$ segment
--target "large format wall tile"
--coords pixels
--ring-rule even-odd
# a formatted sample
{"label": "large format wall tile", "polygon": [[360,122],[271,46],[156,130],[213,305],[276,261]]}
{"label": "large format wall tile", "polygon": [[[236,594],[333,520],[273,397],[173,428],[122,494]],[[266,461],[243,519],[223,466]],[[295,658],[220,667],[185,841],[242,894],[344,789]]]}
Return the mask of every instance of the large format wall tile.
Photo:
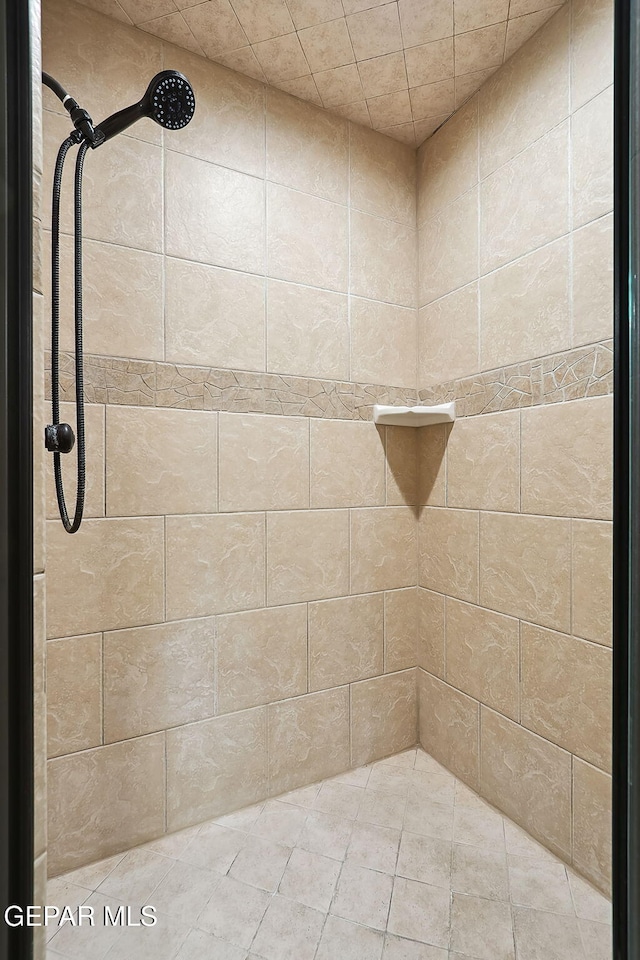
{"label": "large format wall tile", "polygon": [[147,516],[215,512],[217,505],[217,414],[203,411],[152,409],[111,405],[107,408],[106,431],[106,504],[108,516]]}
{"label": "large format wall tile", "polygon": [[419,385],[423,386],[444,382],[471,375],[480,367],[479,356],[478,284],[474,282],[422,308],[419,312]]}
{"label": "large format wall tile", "polygon": [[[42,4],[43,69],[60,80],[78,102],[89,109],[96,123],[128,104],[138,100],[144,92],[144,83],[162,69],[162,44],[157,38],[95,15],[85,7],[56,0]],[[161,129],[151,120],[145,118],[134,127],[137,138],[157,143],[161,140]],[[66,111],[51,91],[43,90],[43,100],[45,108],[66,116]],[[105,22],[110,28],[105,32]]]}
{"label": "large format wall tile", "polygon": [[480,175],[484,178],[515,156],[567,117],[569,112],[570,5],[566,4],[551,21],[549,21],[505,63],[504,67],[487,80],[480,90]]}
{"label": "large format wall tile", "polygon": [[349,131],[347,122],[316,107],[272,88],[267,88],[267,179],[315,196],[343,204],[347,202],[348,186]]}
{"label": "large format wall tile", "polygon": [[397,220],[414,227],[416,215],[416,156],[412,149],[390,138],[382,138],[378,133],[353,123],[350,127],[350,202],[353,207],[365,213],[391,220]]}
{"label": "large format wall tile", "polygon": [[104,732],[106,743],[128,739],[208,717],[214,713],[214,622],[211,618],[177,622],[106,633],[104,639]]}
{"label": "large format wall tile", "polygon": [[572,296],[573,318],[573,345],[579,345],[612,338],[613,331],[613,215],[609,215],[587,225],[573,233],[573,289]]}
{"label": "large format wall tile", "polygon": [[400,752],[414,744],[416,740],[417,719],[416,706],[416,678],[414,668],[400,672],[356,683],[351,686],[351,719],[352,765],[359,766],[379,758]]}
{"label": "large format wall tile", "polygon": [[479,199],[478,188],[474,187],[456,199],[422,227],[419,236],[419,306],[424,306],[468,284],[478,278],[478,231]]}
{"label": "large format wall tile", "polygon": [[447,445],[451,430],[451,425],[441,424],[420,428],[416,431],[418,447],[418,503],[422,505],[439,506],[446,506],[446,487]]}
{"label": "large format wall tile", "polygon": [[51,641],[46,646],[46,700],[48,755],[54,757],[98,746],[102,741],[102,639],[99,633],[91,635]]}
{"label": "large format wall tile", "polygon": [[351,592],[357,593],[412,586],[416,583],[417,555],[416,531],[414,514],[408,506],[351,510]]}
{"label": "large format wall tile", "polygon": [[418,152],[418,223],[421,224],[432,218],[478,182],[478,98],[474,97],[450,118],[438,131],[436,135],[426,141]]}
{"label": "large format wall tile", "polygon": [[483,706],[481,729],[481,771],[480,788],[484,796],[508,815],[515,818],[530,833],[566,859],[571,857],[571,778],[572,760],[570,754]]}
{"label": "large format wall tile", "polygon": [[350,766],[349,745],[349,688],[345,686],[332,690],[324,691],[270,705],[268,709],[269,713],[269,792],[273,796],[345,771]]}
{"label": "large format wall tile", "polygon": [[382,432],[369,422],[326,420],[315,419],[310,422],[310,474],[311,507],[338,507],[383,505],[385,501],[385,455]]}
{"label": "large format wall tile", "polygon": [[426,672],[418,670],[418,694],[419,742],[427,752],[473,788],[477,788],[479,780],[479,703]]}
{"label": "large format wall tile", "polygon": [[[84,520],[82,528],[83,536],[70,539],[59,521],[50,521],[47,526],[47,565],[49,570],[47,586],[47,636],[60,637],[161,621],[163,617],[163,565],[164,543],[162,518],[135,519]],[[69,590],[73,591],[74,603],[69,603]]]}
{"label": "large format wall tile", "polygon": [[255,176],[263,176],[265,167],[265,90],[262,84],[213,62],[208,62],[176,46],[164,45],[164,58],[168,67],[179,70],[187,76],[194,90],[197,106],[193,119],[187,126],[178,132],[166,133],[166,146],[173,150]]}
{"label": "large format wall tile", "polygon": [[609,769],[611,760],[611,656],[609,651],[598,645],[523,623],[521,636],[522,650],[522,724],[535,732],[590,762]]}
{"label": "large format wall tile", "polygon": [[264,185],[261,180],[191,157],[168,151],[166,155],[166,253],[170,256],[256,273],[263,273],[265,256]]}
{"label": "large format wall tile", "polygon": [[599,519],[610,519],[612,507],[612,446],[613,438],[611,397],[605,396],[567,403],[540,406],[522,412],[522,508],[525,512]]}
{"label": "large format wall tile", "polygon": [[273,510],[288,508],[303,508],[309,506],[309,422],[303,418],[231,414],[221,413],[219,423],[219,507],[220,511]]}
{"label": "large format wall tile", "polygon": [[417,666],[418,591],[417,586],[386,592],[385,597],[384,625],[385,641],[384,664],[386,673]]}
{"label": "large format wall tile", "polygon": [[460,419],[451,430],[447,446],[447,506],[458,507],[515,512],[519,511],[520,493],[520,415],[518,411]]}
{"label": "large format wall tile", "polygon": [[374,594],[321,601],[309,603],[309,690],[317,690],[333,687],[382,674],[384,666],[383,660],[384,644],[384,594]]}
{"label": "large format wall tile", "polygon": [[482,605],[513,616],[518,616],[552,628],[568,631],[570,622],[570,522],[566,520],[495,513],[481,514],[480,529],[480,601]]}
{"label": "large format wall tile", "polygon": [[584,638],[611,646],[612,642],[612,524],[607,522],[573,520],[572,525],[572,621],[573,633]]}
{"label": "large format wall tile", "polygon": [[483,272],[492,270],[528,252],[565,234],[569,227],[569,123],[565,122],[556,127],[482,182],[481,188],[480,243],[480,261]]}
{"label": "large format wall tile", "polygon": [[419,501],[419,440],[417,431],[412,428],[389,426],[385,430],[386,486],[386,502],[388,506],[395,505],[417,505]]}
{"label": "large format wall tile", "polygon": [[612,782],[610,775],[576,758],[573,771],[574,831],[573,864],[608,895],[610,894],[611,874],[611,818],[610,814]]}
{"label": "large format wall tile", "polygon": [[217,657],[217,712],[222,714],[302,694],[307,691],[307,610],[304,604],[269,608],[218,617],[216,645]]}
{"label": "large format wall tile", "polygon": [[267,728],[266,707],[262,707],[185,726],[167,732],[167,830],[173,831],[226,813],[265,798],[267,791]]}
{"label": "large format wall tile", "polygon": [[83,202],[84,206],[84,231],[88,238],[156,252],[162,250],[162,153],[160,148],[126,136],[114,140],[104,152],[91,153],[85,165]]}
{"label": "large format wall tile", "polygon": [[575,113],[572,119],[572,160],[573,226],[578,227],[610,212],[613,207],[613,86],[603,92]]}
{"label": "large format wall tile", "polygon": [[349,375],[349,330],[347,297],[341,294],[295,284],[269,280],[267,286],[267,369],[277,373],[336,379],[347,379]]}
{"label": "large format wall tile", "polygon": [[166,286],[165,315],[166,357],[168,361],[188,363],[208,363],[217,367],[234,367],[246,370],[265,370],[265,278],[168,257],[165,263],[165,282]]}
{"label": "large format wall tile", "polygon": [[419,542],[420,564],[419,582],[421,586],[472,602],[478,602],[478,558],[479,514],[475,511],[443,509],[436,507],[430,507],[423,510],[419,523]]}
{"label": "large format wall tile", "polygon": [[414,309],[359,298],[350,297],[351,377],[355,382],[385,383],[412,388],[416,381],[416,313]]}
{"label": "large format wall tile", "polygon": [[440,594],[418,587],[418,616],[417,627],[418,631],[417,660],[418,666],[429,673],[443,679],[445,674],[445,597]]}
{"label": "large format wall tile", "polygon": [[572,109],[575,110],[598,94],[613,82],[613,0],[572,0]]}
{"label": "large format wall tile", "polygon": [[[160,255],[100,241],[86,239],[83,245],[83,296],[84,348],[88,354],[163,360],[162,259]],[[62,235],[60,249],[60,346],[66,350],[74,350],[73,272],[65,267],[73,261],[73,237]],[[46,292],[47,318],[50,318],[51,250],[51,234],[47,229],[43,234],[44,288]]]}
{"label": "large format wall tile", "polygon": [[92,861],[103,858],[161,836],[165,828],[165,734],[161,733],[78,753],[50,761],[48,767],[48,859],[50,876],[55,876]]}
{"label": "large format wall tile", "polygon": [[265,525],[264,513],[234,515],[170,517],[166,518],[166,593],[167,615],[168,619],[180,619],[259,607],[264,604],[265,579],[264,574],[264,547]]}
{"label": "large format wall tile", "polygon": [[519,625],[518,620],[469,604],[447,597],[446,602],[446,681],[451,685],[505,715],[517,721],[519,717]]}
{"label": "large format wall tile", "polygon": [[570,252],[569,239],[562,238],[482,278],[480,284],[481,369],[489,369],[548,354],[567,347],[571,341]]}
{"label": "large format wall tile", "polygon": [[349,591],[349,519],[347,510],[311,511],[272,513],[267,516],[267,598],[270,606],[346,595]]}
{"label": "large format wall tile", "polygon": [[357,296],[414,308],[416,304],[416,232],[414,227],[352,211],[350,219],[351,238],[350,251],[350,291]]}
{"label": "large format wall tile", "polygon": [[348,215],[346,207],[275,184],[269,183],[267,191],[267,219],[268,273],[273,277],[342,292],[347,290]]}
{"label": "large format wall tile", "polygon": [[[113,140],[104,151],[91,152],[84,165],[83,216],[83,231],[86,238],[154,252],[162,251],[162,151],[160,147],[125,135]],[[69,134],[69,120],[46,112],[44,118],[45,146],[50,179],[45,179],[44,223],[51,223],[50,190],[55,152],[62,141]],[[63,189],[66,200],[62,207],[61,228],[64,233],[73,233],[71,172],[74,166],[68,162]]]}

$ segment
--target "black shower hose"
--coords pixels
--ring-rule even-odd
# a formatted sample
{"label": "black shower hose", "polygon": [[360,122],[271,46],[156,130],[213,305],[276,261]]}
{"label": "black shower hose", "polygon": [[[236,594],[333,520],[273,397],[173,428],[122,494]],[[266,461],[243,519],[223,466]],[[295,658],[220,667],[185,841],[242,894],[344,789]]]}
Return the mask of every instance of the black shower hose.
{"label": "black shower hose", "polygon": [[[77,485],[74,518],[70,521],[65,500],[60,452],[54,452],[54,470],[56,493],[61,520],[67,533],[73,534],[79,529],[83,516],[86,484],[83,351],[82,248],[82,180],[84,161],[89,144],[83,141],[80,145],[76,160],[74,188],[74,280],[76,429],[77,435]],[[60,198],[65,158],[70,148],[78,142],[77,135],[71,135],[61,145],[57,156],[53,182],[52,215],[52,314],[51,365],[52,409],[53,424],[57,426],[60,422],[59,339],[60,317]]]}

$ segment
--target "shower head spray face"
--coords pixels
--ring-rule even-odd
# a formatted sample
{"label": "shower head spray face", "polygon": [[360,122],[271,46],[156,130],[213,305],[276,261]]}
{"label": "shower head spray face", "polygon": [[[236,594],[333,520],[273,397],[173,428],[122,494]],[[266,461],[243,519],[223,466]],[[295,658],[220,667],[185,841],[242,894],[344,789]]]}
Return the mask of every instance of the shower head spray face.
{"label": "shower head spray face", "polygon": [[195,113],[195,97],[192,89],[186,78],[180,72],[168,70],[160,73],[153,78],[145,94],[143,102],[149,111],[147,115],[152,117],[163,128],[174,130],[181,129],[189,123]]}
{"label": "shower head spray face", "polygon": [[180,130],[189,123],[195,113],[195,96],[192,88],[185,76],[175,70],[165,70],[156,75],[150,83],[142,99],[137,103],[118,112],[105,120],[95,128],[97,142],[92,146],[98,146],[118,134],[143,117],[149,117],[167,130]]}

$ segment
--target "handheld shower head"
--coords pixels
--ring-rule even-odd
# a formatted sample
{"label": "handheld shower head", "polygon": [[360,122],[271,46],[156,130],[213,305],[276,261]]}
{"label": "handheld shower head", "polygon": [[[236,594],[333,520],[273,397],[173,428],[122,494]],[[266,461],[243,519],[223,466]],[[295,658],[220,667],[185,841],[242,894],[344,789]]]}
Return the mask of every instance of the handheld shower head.
{"label": "handheld shower head", "polygon": [[98,146],[118,134],[143,117],[149,117],[166,129],[175,130],[181,129],[189,123],[195,113],[195,98],[193,89],[184,75],[175,70],[166,70],[157,74],[151,81],[142,99],[138,102],[110,116],[95,128],[96,142],[93,146]]}

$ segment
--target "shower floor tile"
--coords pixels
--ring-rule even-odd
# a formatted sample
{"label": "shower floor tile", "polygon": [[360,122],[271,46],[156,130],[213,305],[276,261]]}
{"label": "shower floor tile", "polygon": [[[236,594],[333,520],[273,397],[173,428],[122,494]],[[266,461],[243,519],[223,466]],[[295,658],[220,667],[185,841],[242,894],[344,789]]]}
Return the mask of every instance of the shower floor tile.
{"label": "shower floor tile", "polygon": [[[611,904],[592,887],[418,748],[159,840],[49,881],[48,904],[94,907],[95,926],[50,927],[47,960],[445,960],[610,960]],[[154,905],[159,922],[153,927],[104,926],[104,908],[130,907],[132,921],[138,921],[141,906]]]}

